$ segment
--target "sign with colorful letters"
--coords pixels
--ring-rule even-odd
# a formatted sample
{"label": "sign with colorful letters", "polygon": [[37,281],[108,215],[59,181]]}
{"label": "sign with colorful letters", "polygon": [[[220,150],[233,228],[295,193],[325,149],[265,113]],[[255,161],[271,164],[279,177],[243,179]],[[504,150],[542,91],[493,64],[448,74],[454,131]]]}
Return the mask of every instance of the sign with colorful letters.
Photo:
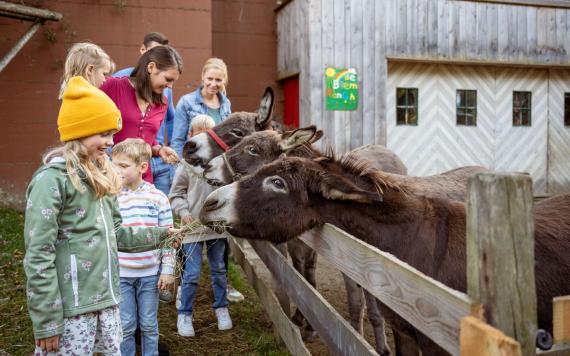
{"label": "sign with colorful letters", "polygon": [[356,110],[358,105],[358,80],[355,68],[342,69],[342,68],[327,67],[325,70],[326,92],[326,110]]}

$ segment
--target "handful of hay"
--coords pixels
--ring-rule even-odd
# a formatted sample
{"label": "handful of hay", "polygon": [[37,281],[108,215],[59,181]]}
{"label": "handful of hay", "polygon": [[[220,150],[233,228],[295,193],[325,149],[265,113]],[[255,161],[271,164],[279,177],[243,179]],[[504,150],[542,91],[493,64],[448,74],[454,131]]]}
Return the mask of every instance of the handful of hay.
{"label": "handful of hay", "polygon": [[[161,242],[160,247],[161,249],[166,248],[166,249],[173,248],[178,250],[184,237],[189,234],[200,236],[208,231],[207,229],[210,228],[217,232],[223,232],[227,228],[221,222],[212,227],[207,226],[203,224],[198,220],[194,220],[190,223],[186,224],[179,224],[176,231]],[[182,263],[186,257],[184,253],[180,253],[178,258],[175,253],[174,260],[174,277],[177,278],[181,276],[183,266]]]}

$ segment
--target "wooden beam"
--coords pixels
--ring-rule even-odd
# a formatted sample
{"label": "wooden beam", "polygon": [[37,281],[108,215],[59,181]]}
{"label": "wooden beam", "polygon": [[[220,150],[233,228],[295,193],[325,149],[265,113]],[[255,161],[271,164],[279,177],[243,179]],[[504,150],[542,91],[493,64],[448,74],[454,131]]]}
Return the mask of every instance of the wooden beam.
{"label": "wooden beam", "polygon": [[490,324],[521,343],[522,355],[535,355],[536,332],[537,328],[536,293],[534,271],[535,262],[534,255],[534,232],[532,182],[530,176],[523,174],[506,174],[482,173],[470,178],[468,186],[467,213],[467,275],[469,296],[483,304],[485,320]]}
{"label": "wooden beam", "polygon": [[40,22],[36,22],[27,31],[4,57],[0,61],[0,73],[4,69],[23,47],[31,38],[39,28],[43,24]]}
{"label": "wooden beam", "polygon": [[467,316],[461,320],[461,356],[522,356],[521,351],[520,344],[513,339],[505,335],[499,330],[492,327],[481,320],[471,316]]}
{"label": "wooden beam", "polygon": [[300,238],[330,263],[371,293],[386,305],[447,351],[455,355],[459,354],[460,323],[462,318],[468,315],[481,315],[481,307],[466,295],[450,288],[418,271],[395,257],[361,241],[332,225],[326,224],[322,228],[314,229],[301,235]]}
{"label": "wooden beam", "polygon": [[4,1],[0,1],[0,15],[8,17],[16,18],[29,21],[46,20],[56,21],[60,21],[63,17],[60,13],[48,10],[8,2]]}
{"label": "wooden beam", "polygon": [[562,343],[570,342],[570,296],[564,296],[560,297],[553,298],[553,334],[555,344]]}
{"label": "wooden beam", "polygon": [[281,308],[277,297],[266,283],[259,276],[259,269],[264,268],[260,260],[258,264],[254,263],[258,257],[246,240],[229,238],[230,246],[234,259],[241,267],[245,273],[251,286],[255,289],[263,307],[273,323],[274,329],[279,333],[280,337],[292,355],[299,355],[308,356],[310,353],[303,341],[298,327],[293,324],[289,318]]}
{"label": "wooden beam", "polygon": [[344,318],[338,314],[334,308],[295,270],[289,264],[273,245],[261,240],[250,240],[249,242],[280,284],[287,285],[289,296],[295,303],[317,332],[322,340],[331,350],[333,354],[348,355],[378,355],[362,336],[356,332]]}
{"label": "wooden beam", "polygon": [[454,1],[477,2],[483,2],[500,4],[513,5],[529,6],[538,7],[543,7],[566,8],[570,8],[570,2],[567,0],[456,0]]}

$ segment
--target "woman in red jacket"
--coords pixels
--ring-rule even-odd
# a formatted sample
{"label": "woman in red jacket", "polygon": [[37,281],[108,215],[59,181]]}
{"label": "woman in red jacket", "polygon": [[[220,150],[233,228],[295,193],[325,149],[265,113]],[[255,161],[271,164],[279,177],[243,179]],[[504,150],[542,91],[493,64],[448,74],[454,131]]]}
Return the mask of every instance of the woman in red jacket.
{"label": "woman in red jacket", "polygon": [[[121,112],[123,123],[123,129],[114,136],[115,144],[129,138],[141,138],[151,146],[153,156],[158,156],[165,162],[171,164],[178,162],[178,158],[174,150],[169,147],[160,145],[155,139],[167,109],[167,101],[163,94],[165,88],[171,88],[174,82],[178,79],[182,69],[182,60],[176,50],[168,45],[154,47],[147,51],[141,56],[130,77],[115,78],[111,77],[107,79],[100,89],[106,93],[115,103]],[[153,183],[152,173],[149,168],[143,177],[148,182]]]}

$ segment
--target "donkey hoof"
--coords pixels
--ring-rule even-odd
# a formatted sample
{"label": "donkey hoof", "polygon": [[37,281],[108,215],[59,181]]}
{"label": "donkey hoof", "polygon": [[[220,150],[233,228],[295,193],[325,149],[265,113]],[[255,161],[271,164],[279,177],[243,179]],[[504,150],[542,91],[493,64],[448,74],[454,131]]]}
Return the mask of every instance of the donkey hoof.
{"label": "donkey hoof", "polygon": [[310,343],[315,341],[317,337],[317,332],[313,330],[309,330],[305,329],[302,333],[302,338],[304,342]]}

